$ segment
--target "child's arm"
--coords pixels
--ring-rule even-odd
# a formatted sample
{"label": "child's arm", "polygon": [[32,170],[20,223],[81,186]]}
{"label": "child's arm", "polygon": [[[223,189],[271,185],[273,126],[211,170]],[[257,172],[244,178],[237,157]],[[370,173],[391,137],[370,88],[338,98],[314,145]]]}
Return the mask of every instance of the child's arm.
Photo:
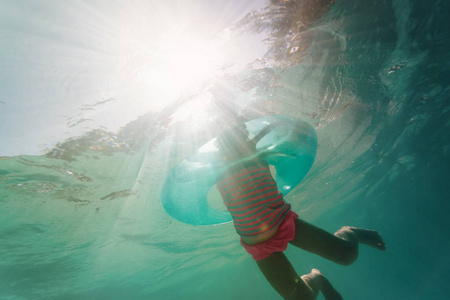
{"label": "child's arm", "polygon": [[[280,123],[282,122],[275,122],[265,127],[253,138],[249,141],[254,145],[255,149],[258,142],[260,140],[272,130],[277,127],[283,124]],[[276,151],[272,149],[266,149],[258,154],[259,157],[265,159],[267,156],[272,155],[281,156],[293,159],[297,157],[297,155],[293,154],[289,154],[281,152]]]}
{"label": "child's arm", "polygon": [[[272,130],[277,127],[283,124],[280,123],[282,122],[275,122],[273,123],[268,125],[261,130],[255,137],[250,140],[250,142],[255,148],[255,152],[256,150],[256,145],[259,141],[260,140]],[[267,156],[272,155],[283,156],[291,158],[295,158],[295,156],[267,149],[257,155],[264,160]]]}
{"label": "child's arm", "polygon": [[249,141],[255,145],[266,135],[274,128],[281,125],[280,122],[276,122],[271,124],[265,127],[254,137]]}

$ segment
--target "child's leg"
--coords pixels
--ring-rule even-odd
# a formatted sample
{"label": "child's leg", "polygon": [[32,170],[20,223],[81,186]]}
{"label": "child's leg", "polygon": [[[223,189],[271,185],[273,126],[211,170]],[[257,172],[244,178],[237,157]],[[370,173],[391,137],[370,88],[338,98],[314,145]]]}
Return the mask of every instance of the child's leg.
{"label": "child's leg", "polygon": [[313,269],[311,273],[303,276],[298,276],[291,264],[284,254],[283,252],[275,252],[265,259],[257,261],[259,267],[266,278],[277,292],[285,299],[307,300],[316,299],[320,290],[322,292],[327,300],[341,300],[342,298],[325,277],[317,270]]}
{"label": "child's leg", "polygon": [[348,265],[354,262],[358,255],[358,247],[359,243],[365,244],[380,250],[385,250],[385,246],[384,242],[378,233],[375,231],[346,226],[342,228],[333,235],[323,230],[300,219],[296,219],[296,227],[295,238],[290,243],[309,252],[313,253],[340,264],[344,265]]}

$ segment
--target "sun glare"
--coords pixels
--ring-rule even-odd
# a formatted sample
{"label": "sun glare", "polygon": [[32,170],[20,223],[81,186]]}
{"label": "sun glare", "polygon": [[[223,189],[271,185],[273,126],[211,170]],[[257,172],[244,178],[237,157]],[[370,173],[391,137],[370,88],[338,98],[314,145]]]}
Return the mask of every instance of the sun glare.
{"label": "sun glare", "polygon": [[[142,68],[139,75],[140,79],[148,90],[151,90],[151,95],[153,99],[160,99],[152,106],[163,109],[167,102],[182,98],[188,98],[201,92],[203,85],[210,79],[219,76],[223,71],[223,67],[232,54],[228,36],[221,36],[218,38],[209,40],[198,38],[193,35],[180,36],[178,33],[174,35],[168,35],[159,41],[157,49],[152,51],[151,59],[142,63]],[[173,121],[182,121],[190,116],[195,112],[197,120],[201,116],[205,115],[204,111],[209,101],[209,97],[201,96],[196,96],[184,104],[179,106],[173,117]]]}
{"label": "sun glare", "polygon": [[216,45],[212,42],[203,41],[194,39],[178,39],[167,42],[164,48],[166,48],[162,57],[165,61],[164,66],[163,75],[170,87],[178,92],[182,92],[186,90],[193,90],[202,84],[206,79],[215,75],[223,62],[223,56]]}
{"label": "sun glare", "polygon": [[192,43],[187,45],[180,45],[169,51],[168,56],[169,64],[168,62],[167,77],[178,87],[184,89],[196,84],[204,80],[208,77],[213,75],[215,68],[219,62],[219,57],[216,50],[209,45],[198,43]]}
{"label": "sun glare", "polygon": [[[230,29],[225,29],[214,37],[207,37],[201,32],[188,32],[188,30],[177,32],[172,31],[150,42],[146,48],[152,49],[142,62],[139,76],[140,80],[152,99],[159,99],[152,103],[152,109],[163,109],[171,100],[183,98],[188,98],[201,92],[210,79],[214,81],[224,75],[229,75],[239,71],[247,66],[248,62],[254,59],[255,52],[248,56],[242,48],[242,42]],[[189,110],[185,104],[182,108],[178,108],[178,117],[183,118],[182,114],[189,115]],[[207,104],[203,99],[196,104],[195,112]],[[151,46],[152,44],[158,47]]]}

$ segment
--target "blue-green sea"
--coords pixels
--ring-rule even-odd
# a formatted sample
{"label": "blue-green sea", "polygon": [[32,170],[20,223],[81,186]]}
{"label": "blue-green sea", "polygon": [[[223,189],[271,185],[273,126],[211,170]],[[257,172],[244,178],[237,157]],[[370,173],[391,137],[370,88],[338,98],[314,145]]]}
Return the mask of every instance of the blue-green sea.
{"label": "blue-green sea", "polygon": [[[319,144],[316,159],[309,174],[286,199],[300,217],[333,233],[345,224],[378,230],[387,244],[384,253],[361,245],[359,259],[352,266],[340,266],[291,246],[285,252],[299,274],[309,273],[312,268],[320,269],[345,299],[448,299],[450,295],[450,95],[450,1],[397,0],[339,0],[305,31],[311,42],[297,59],[291,32],[275,42],[271,34],[277,29],[257,22],[276,22],[280,16],[266,11],[264,1],[149,0],[121,1],[5,1],[0,2],[0,233],[0,300],[168,299],[280,299],[241,245],[232,225],[200,226],[186,225],[168,216],[161,203],[161,193],[166,177],[177,164],[220,132],[231,112],[246,120],[269,114],[287,115],[310,123],[317,132]],[[223,210],[216,190],[210,191],[210,205]],[[223,49],[229,53],[228,59],[215,61]]]}

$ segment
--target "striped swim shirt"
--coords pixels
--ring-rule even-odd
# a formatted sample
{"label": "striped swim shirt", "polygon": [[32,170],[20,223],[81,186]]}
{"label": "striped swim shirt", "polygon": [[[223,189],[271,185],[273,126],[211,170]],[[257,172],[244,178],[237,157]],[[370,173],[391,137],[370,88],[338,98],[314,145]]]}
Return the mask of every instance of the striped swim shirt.
{"label": "striped swim shirt", "polygon": [[234,172],[228,172],[222,176],[221,180],[217,184],[217,188],[222,196],[225,205],[232,216],[236,232],[243,237],[256,237],[264,235],[272,229],[278,226],[290,209],[290,205],[284,201],[283,196],[278,190],[275,181],[270,173],[269,165],[263,160],[257,160],[244,163],[241,168]]}

